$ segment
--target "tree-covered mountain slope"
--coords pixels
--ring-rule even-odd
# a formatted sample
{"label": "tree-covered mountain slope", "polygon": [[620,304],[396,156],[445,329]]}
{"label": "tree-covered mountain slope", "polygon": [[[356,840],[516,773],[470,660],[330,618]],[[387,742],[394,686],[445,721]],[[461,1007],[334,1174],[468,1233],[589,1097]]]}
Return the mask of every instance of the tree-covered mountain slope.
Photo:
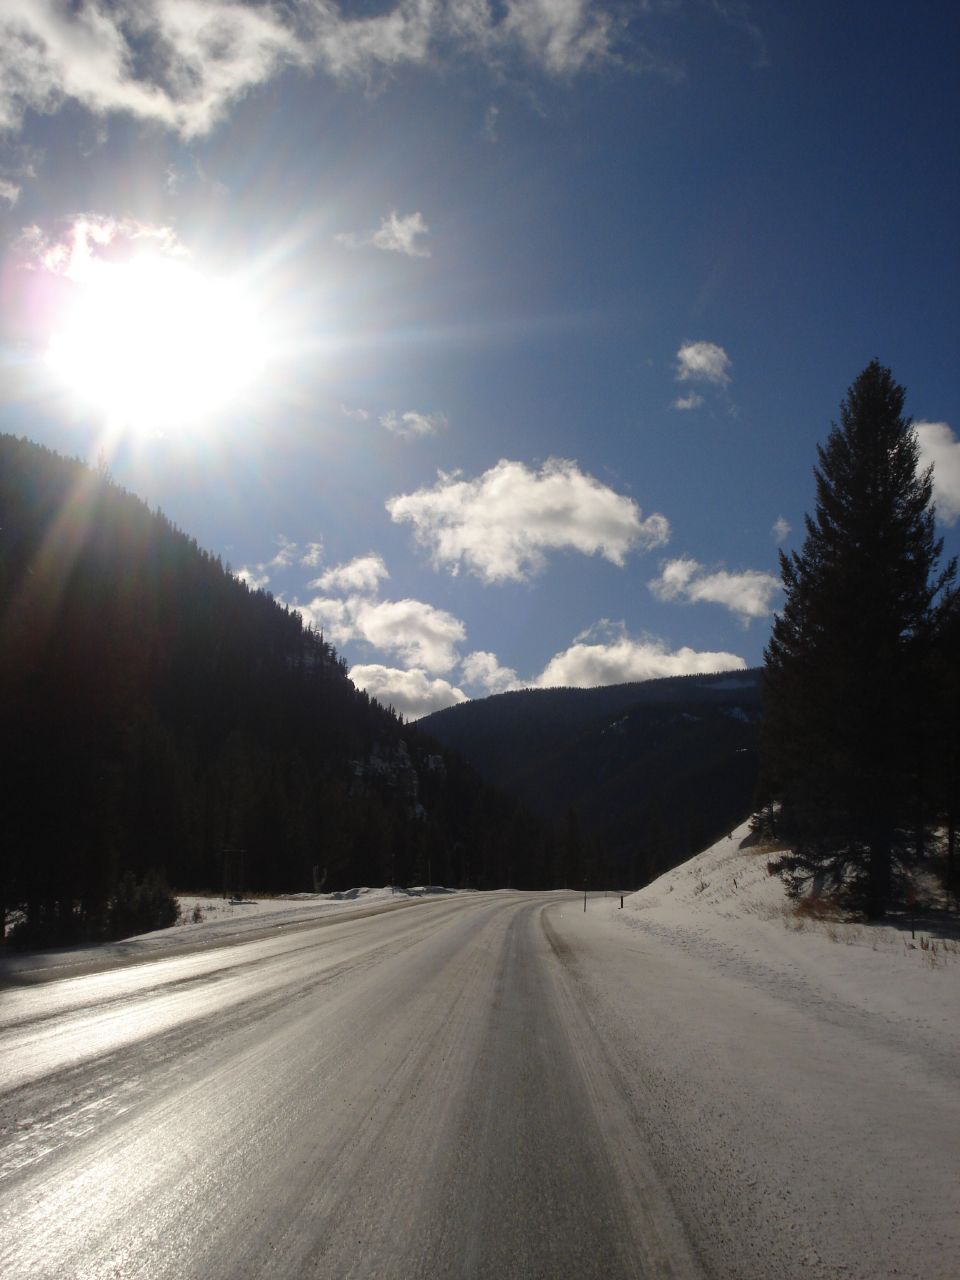
{"label": "tree-covered mountain slope", "polygon": [[390,883],[549,886],[553,872],[546,829],[516,802],[490,789],[464,762],[355,688],[335,650],[294,612],[240,582],[182,531],[103,475],[21,438],[0,434],[0,765],[2,769],[0,905],[25,911],[38,938],[102,933],[122,884],[161,871],[175,887],[218,887],[226,874],[260,890],[308,890],[325,875],[325,888]]}
{"label": "tree-covered mountain slope", "polygon": [[552,689],[511,692],[448,708],[423,719],[419,725],[442,743],[459,751],[492,783],[504,787],[542,814],[577,822],[583,835],[593,841],[599,874],[638,884],[710,843],[750,813],[756,779],[760,686],[758,670],[680,677],[594,689]]}

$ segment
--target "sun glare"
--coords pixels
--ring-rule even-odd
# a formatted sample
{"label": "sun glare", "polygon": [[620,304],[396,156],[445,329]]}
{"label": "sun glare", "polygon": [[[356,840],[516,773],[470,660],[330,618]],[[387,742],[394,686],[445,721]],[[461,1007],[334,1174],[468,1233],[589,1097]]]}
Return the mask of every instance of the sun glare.
{"label": "sun glare", "polygon": [[70,394],[102,414],[111,428],[139,427],[159,431],[197,426],[249,389],[265,363],[265,345],[255,309],[239,288],[209,279],[182,261],[164,256],[146,255],[123,261],[94,261],[73,284],[73,296],[61,315],[48,349],[49,363]]}

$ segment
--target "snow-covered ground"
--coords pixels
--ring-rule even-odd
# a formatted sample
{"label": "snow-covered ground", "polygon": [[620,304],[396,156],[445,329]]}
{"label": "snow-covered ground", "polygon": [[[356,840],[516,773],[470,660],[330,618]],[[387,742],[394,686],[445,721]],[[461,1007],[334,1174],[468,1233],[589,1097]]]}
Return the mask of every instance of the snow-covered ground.
{"label": "snow-covered ground", "polygon": [[626,899],[621,922],[715,963],[719,970],[739,971],[777,989],[788,982],[821,1000],[831,1000],[904,1023],[960,1050],[960,942],[918,926],[914,940],[908,924],[856,924],[807,914],[786,898],[782,881],[766,870],[773,851],[750,845],[746,823],[729,836]]}
{"label": "snow-covered ground", "polygon": [[108,943],[33,952],[5,954],[2,958],[3,971],[9,978],[29,972],[65,974],[115,963],[135,962],[194,945],[206,946],[228,941],[271,927],[279,928],[336,915],[362,914],[396,905],[413,904],[419,900],[472,892],[430,885],[405,888],[390,886],[380,888],[360,887],[329,893],[303,893],[230,899],[215,895],[177,894],[181,914],[175,926]]}
{"label": "snow-covered ground", "polygon": [[711,1273],[734,1280],[792,1280],[796,1276],[869,1280],[911,1276],[919,1280],[954,1280],[960,1273],[960,950],[957,941],[891,925],[859,925],[798,915],[766,865],[772,853],[745,846],[746,826],[624,901],[598,902],[593,930],[584,925],[585,956],[578,971],[597,1022],[622,1073],[669,1185]]}

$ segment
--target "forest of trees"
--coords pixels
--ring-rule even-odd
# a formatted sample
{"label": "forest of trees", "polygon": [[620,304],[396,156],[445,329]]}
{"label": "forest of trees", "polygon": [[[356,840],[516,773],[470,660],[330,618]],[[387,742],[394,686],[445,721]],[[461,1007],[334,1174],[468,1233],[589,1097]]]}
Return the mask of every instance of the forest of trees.
{"label": "forest of trees", "polygon": [[955,833],[960,786],[958,672],[960,653],[960,607],[953,560],[941,567],[942,543],[935,535],[931,472],[920,470],[917,437],[903,412],[905,393],[887,369],[874,360],[855,380],[841,406],[840,420],[818,451],[815,514],[806,519],[806,536],[801,551],[780,557],[786,603],[775,621],[765,657],[759,824],[790,846],[774,865],[792,894],[827,892],[869,919],[878,919],[908,896],[912,870],[932,856],[934,830],[946,831],[944,878],[956,893]]}
{"label": "forest of trees", "polygon": [[750,811],[756,789],[760,703],[760,671],[755,669],[716,674],[678,676],[604,687],[518,690],[452,706],[426,717],[421,726],[442,743],[461,752],[488,781],[509,791],[547,819],[575,819],[585,851],[590,884],[638,887],[697,852],[740,823]]}
{"label": "forest of trees", "polygon": [[[226,850],[243,850],[243,888],[277,892],[313,889],[315,866],[329,890],[367,883],[540,887],[553,883],[556,852],[546,824],[482,781],[468,765],[356,689],[331,645],[263,591],[252,591],[162,516],[100,474],[26,440],[0,434],[0,841],[0,920],[13,907],[22,914],[21,943],[114,935],[166,922],[162,878],[176,889],[217,889],[223,885]],[[239,859],[226,856],[229,874],[236,878]]]}

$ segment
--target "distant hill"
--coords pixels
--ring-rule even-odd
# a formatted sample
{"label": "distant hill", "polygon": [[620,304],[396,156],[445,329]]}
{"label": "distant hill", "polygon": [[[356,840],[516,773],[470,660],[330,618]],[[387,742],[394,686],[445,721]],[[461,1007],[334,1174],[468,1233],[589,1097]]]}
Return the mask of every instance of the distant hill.
{"label": "distant hill", "polygon": [[598,875],[617,877],[627,884],[640,884],[706,846],[744,819],[750,810],[756,778],[761,671],[754,670],[672,678],[591,689],[566,688],[510,692],[448,708],[420,720],[421,729],[464,755],[489,782],[508,790],[547,818],[578,823],[581,835],[595,842]]}
{"label": "distant hill", "polygon": [[169,521],[99,473],[26,440],[0,434],[0,841],[0,923],[6,906],[26,913],[36,939],[99,935],[121,892],[161,871],[175,887],[217,889],[227,879],[231,888],[304,891],[325,875],[327,890],[384,883],[541,887],[554,883],[548,830],[516,801],[492,790],[467,764],[358,690],[331,645],[265,592],[251,590]]}

